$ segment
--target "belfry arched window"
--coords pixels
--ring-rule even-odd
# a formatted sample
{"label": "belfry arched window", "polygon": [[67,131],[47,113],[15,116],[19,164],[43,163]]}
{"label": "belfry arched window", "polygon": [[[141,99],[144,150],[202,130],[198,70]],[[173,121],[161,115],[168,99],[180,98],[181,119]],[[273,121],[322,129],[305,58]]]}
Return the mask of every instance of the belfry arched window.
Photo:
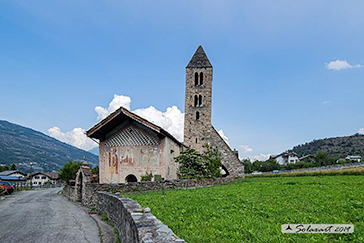
{"label": "belfry arched window", "polygon": [[198,97],[196,94],[194,97],[194,107],[198,107],[199,105],[198,101],[199,103],[198,98]]}
{"label": "belfry arched window", "polygon": [[196,71],[195,76],[195,86],[198,86],[198,74]]}
{"label": "belfry arched window", "polygon": [[200,76],[200,86],[203,86],[203,74],[201,71]]}
{"label": "belfry arched window", "polygon": [[202,95],[199,95],[199,105],[201,108],[202,104]]}
{"label": "belfry arched window", "polygon": [[197,110],[196,115],[196,120],[199,120],[200,118],[200,114]]}

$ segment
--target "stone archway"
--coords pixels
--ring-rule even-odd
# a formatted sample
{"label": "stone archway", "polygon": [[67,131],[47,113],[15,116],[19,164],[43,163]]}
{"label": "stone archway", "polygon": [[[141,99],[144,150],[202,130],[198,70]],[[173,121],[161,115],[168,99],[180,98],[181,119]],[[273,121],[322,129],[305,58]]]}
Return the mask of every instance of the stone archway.
{"label": "stone archway", "polygon": [[91,176],[92,172],[90,166],[87,164],[81,164],[81,165],[77,173],[76,174],[75,193],[76,194],[75,197],[76,201],[82,202],[82,199],[84,198],[85,192],[84,188],[85,190],[86,183],[90,183],[91,179]]}
{"label": "stone archway", "polygon": [[137,182],[137,177],[135,175],[131,174],[129,174],[125,179],[126,182]]}

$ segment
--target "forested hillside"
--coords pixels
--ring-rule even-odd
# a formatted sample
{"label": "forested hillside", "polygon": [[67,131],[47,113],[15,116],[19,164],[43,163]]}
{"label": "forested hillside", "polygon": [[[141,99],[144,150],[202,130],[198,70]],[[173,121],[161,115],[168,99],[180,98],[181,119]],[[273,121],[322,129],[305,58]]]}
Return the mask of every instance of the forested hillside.
{"label": "forested hillside", "polygon": [[0,120],[0,164],[6,164],[10,165],[14,162],[19,170],[25,171],[29,170],[29,162],[32,161],[36,163],[35,167],[42,167],[46,171],[56,171],[63,167],[64,164],[70,159],[82,161],[84,155],[86,158],[86,162],[93,166],[98,165],[98,156],[62,142],[37,131],[5,121]]}
{"label": "forested hillside", "polygon": [[318,152],[323,152],[328,154],[332,156],[333,155],[337,156],[341,158],[350,155],[360,155],[364,158],[364,135],[358,134],[354,134],[356,135],[349,136],[329,138],[314,140],[311,142],[296,146],[290,151],[292,151],[302,156],[310,154],[314,155]]}

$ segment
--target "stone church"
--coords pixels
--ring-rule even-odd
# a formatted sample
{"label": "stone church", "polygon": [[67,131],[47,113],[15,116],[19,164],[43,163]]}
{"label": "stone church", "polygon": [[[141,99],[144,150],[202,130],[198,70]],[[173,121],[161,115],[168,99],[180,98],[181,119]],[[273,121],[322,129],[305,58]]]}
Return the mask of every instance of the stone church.
{"label": "stone church", "polygon": [[232,151],[228,145],[221,137],[211,123],[212,87],[213,68],[202,47],[203,46],[199,46],[186,68],[185,116],[184,125],[184,145],[165,130],[158,126],[121,107],[86,132],[86,136],[99,140],[99,173],[100,183],[119,183],[140,181],[142,176],[151,173],[159,178],[170,180],[177,179],[178,164],[174,161],[174,157],[178,156],[183,149],[190,147],[202,152],[206,143],[212,146],[217,146],[222,155],[222,160],[223,168],[227,175],[240,176],[242,177],[244,173],[244,168],[238,157],[237,151]]}

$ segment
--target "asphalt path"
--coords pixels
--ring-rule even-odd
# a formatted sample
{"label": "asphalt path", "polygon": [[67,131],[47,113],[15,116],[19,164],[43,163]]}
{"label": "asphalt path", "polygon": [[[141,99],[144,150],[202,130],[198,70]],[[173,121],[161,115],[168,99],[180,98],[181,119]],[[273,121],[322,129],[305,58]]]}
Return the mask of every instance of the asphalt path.
{"label": "asphalt path", "polygon": [[88,242],[93,243],[100,242],[99,231],[97,224],[86,212],[74,204],[70,202],[63,195],[58,193],[62,189],[58,188],[40,190],[30,191],[23,191],[18,193],[14,193],[4,200],[0,201],[0,242],[9,243],[19,243],[23,242],[36,243],[79,243]]}

